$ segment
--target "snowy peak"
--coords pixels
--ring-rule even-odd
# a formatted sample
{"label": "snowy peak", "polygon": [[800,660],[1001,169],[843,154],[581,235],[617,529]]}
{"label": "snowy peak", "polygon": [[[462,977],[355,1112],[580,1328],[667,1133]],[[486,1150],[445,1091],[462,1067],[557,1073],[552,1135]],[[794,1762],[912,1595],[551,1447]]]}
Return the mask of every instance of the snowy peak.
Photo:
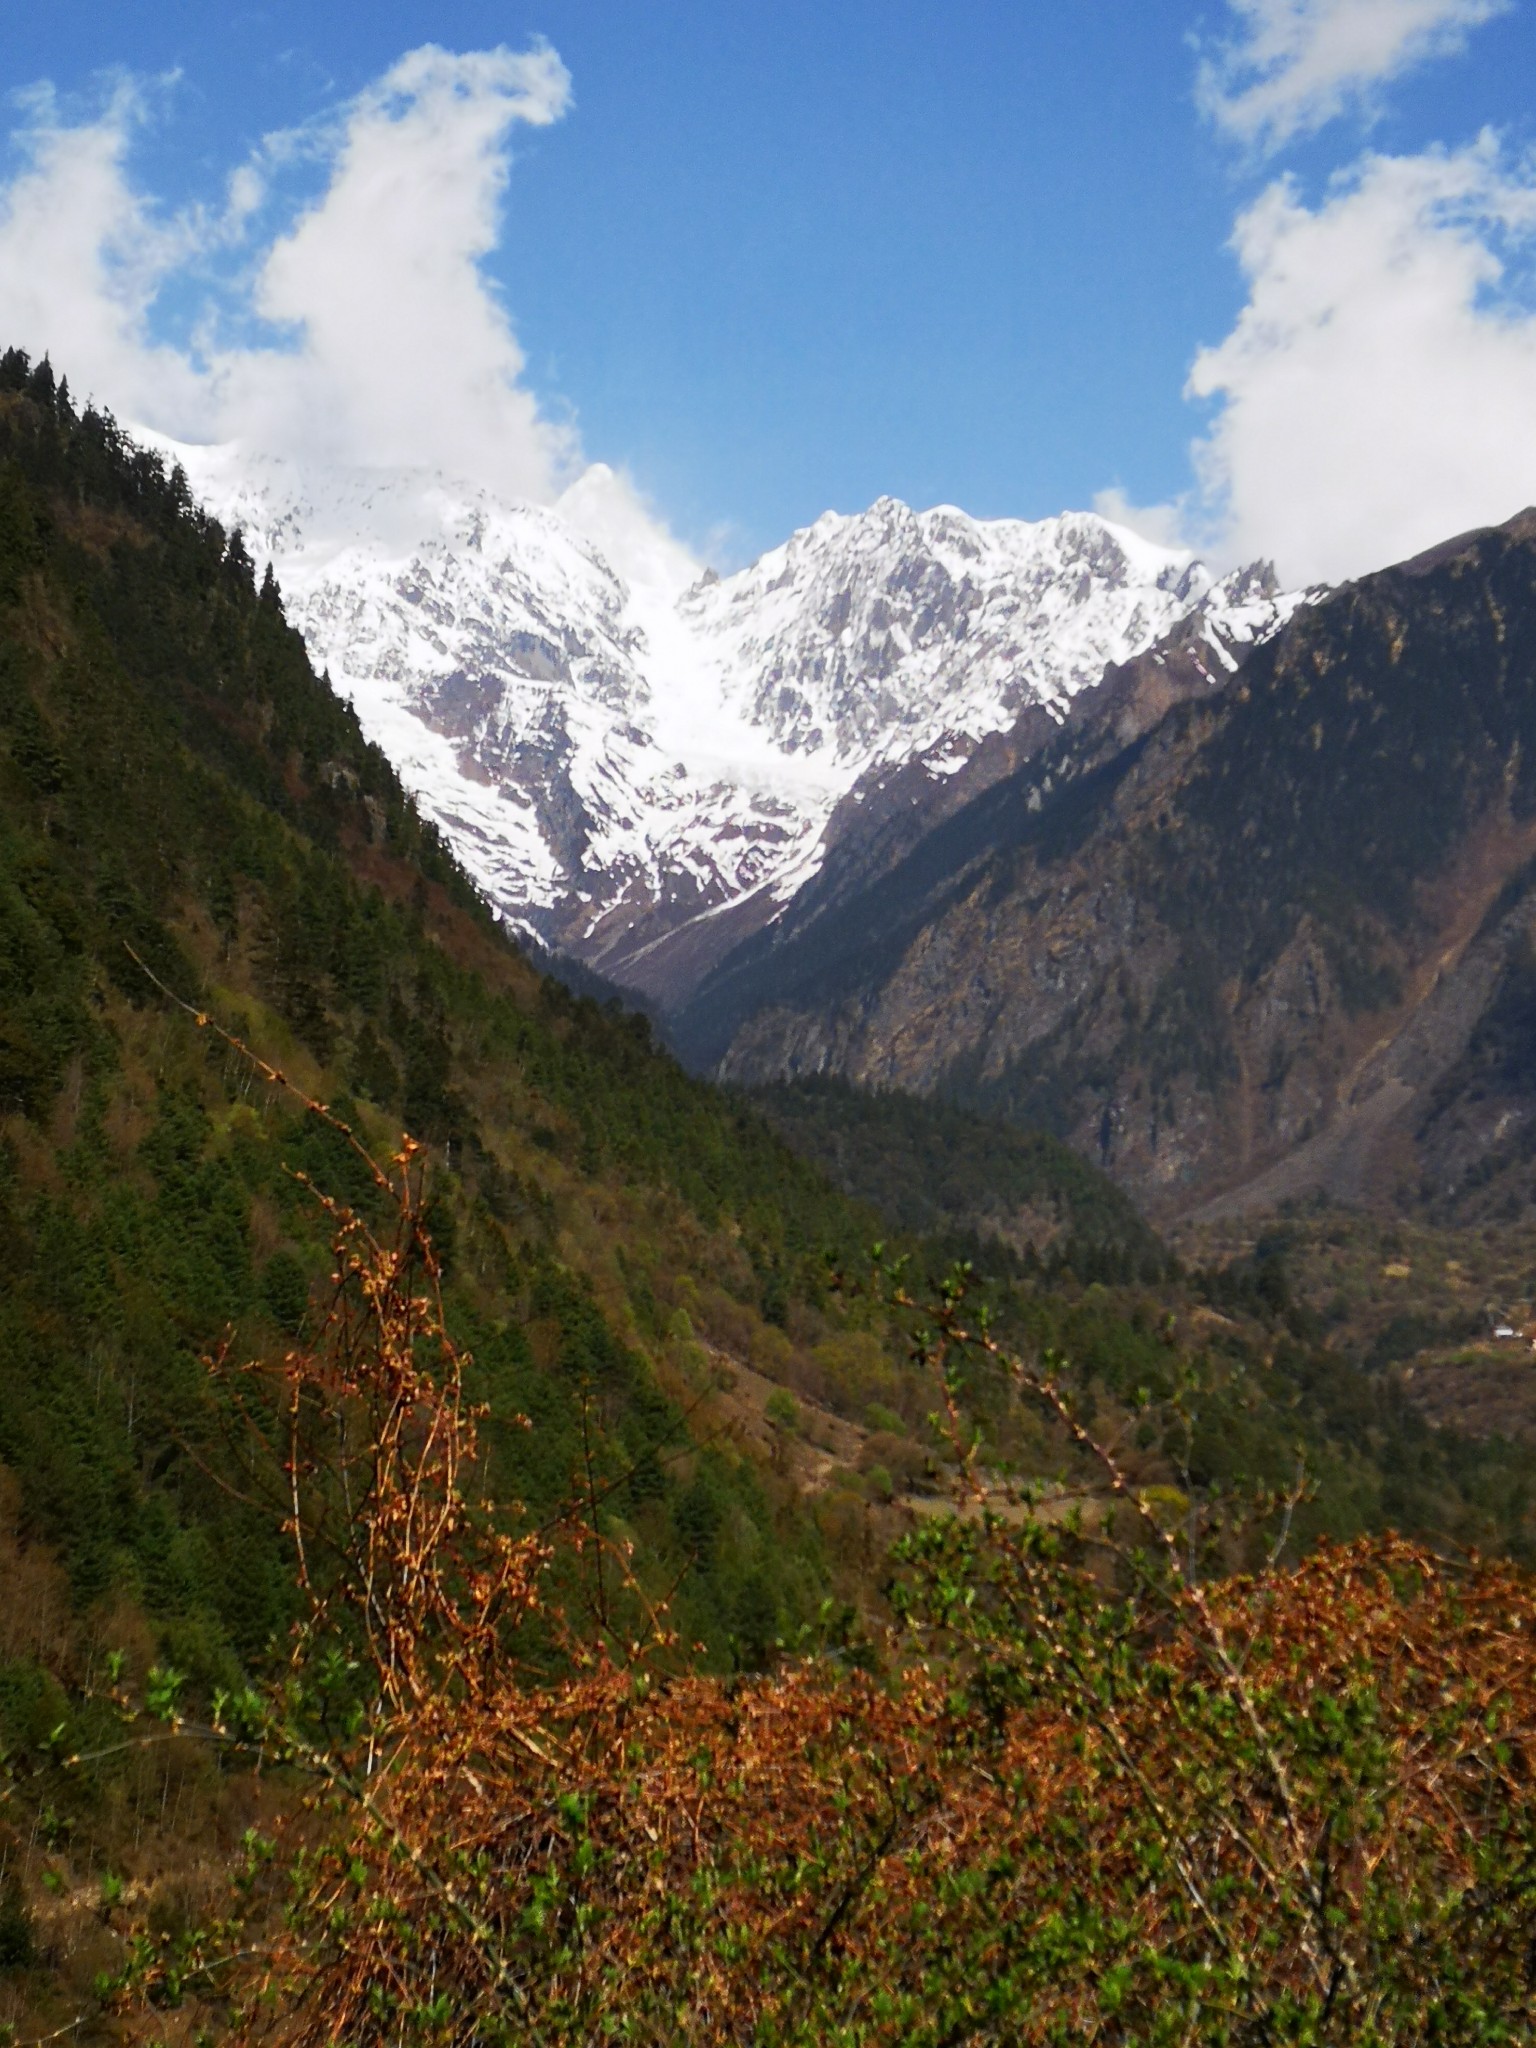
{"label": "snowy peak", "polygon": [[919,513],[887,497],[853,518],[827,514],[738,575],[686,594],[679,610],[747,696],[744,709],[788,753],[825,754],[844,767],[921,749],[947,729],[974,741],[1005,727],[1033,702],[1059,710],[1108,665],[1142,649],[1211,595],[1215,585],[1204,565],[1187,552],[1156,547],[1092,514],[1069,514],[1042,522],[979,521],[950,506]]}
{"label": "snowy peak", "polygon": [[1059,720],[1077,692],[1183,623],[1209,643],[1217,671],[1235,668],[1242,646],[1274,629],[1288,608],[1262,565],[1216,582],[1202,563],[1088,513],[1032,522],[974,519],[950,506],[919,512],[890,497],[853,516],[828,513],[736,575],[708,575],[648,516],[623,478],[595,465],[552,507],[501,503],[484,490],[431,470],[309,470],[237,449],[160,446],[184,465],[194,492],[278,574],[289,617],[494,904],[512,922],[666,1001],[679,998],[725,949],[778,910],[823,864],[833,814],[863,782],[909,762],[930,779],[947,776],[1034,706]]}

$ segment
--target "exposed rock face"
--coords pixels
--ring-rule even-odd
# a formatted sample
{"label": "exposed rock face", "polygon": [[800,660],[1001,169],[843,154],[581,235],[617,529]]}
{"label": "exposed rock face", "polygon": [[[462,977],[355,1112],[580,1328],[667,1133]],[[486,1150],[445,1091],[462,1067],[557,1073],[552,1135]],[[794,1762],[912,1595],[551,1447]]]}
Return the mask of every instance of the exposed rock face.
{"label": "exposed rock face", "polygon": [[[977,521],[949,508],[919,514],[889,498],[851,519],[829,514],[736,576],[702,576],[680,548],[657,544],[623,577],[587,533],[600,530],[604,475],[591,471],[557,509],[499,504],[484,492],[428,472],[304,472],[236,450],[171,449],[222,521],[243,527],[255,558],[276,563],[289,615],[492,901],[520,927],[666,1006],[675,1005],[722,956],[772,918],[865,819],[911,811],[932,824],[1018,758],[1011,735],[1022,714],[1053,731],[1079,692],[1182,622],[1216,668],[1275,627],[1290,607],[1261,568],[1219,582],[1189,553],[1155,547],[1091,514],[1037,522]],[[911,841],[905,826],[878,860]]]}
{"label": "exposed rock face", "polygon": [[1020,730],[1017,761],[965,805],[850,887],[837,888],[837,853],[784,917],[710,976],[678,1025],[692,1057],[742,1081],[816,1073],[941,1095],[1058,1131],[1164,1216],[1326,1190],[1355,1200],[1406,1192],[1439,1203],[1465,1201],[1536,1137],[1536,514],[1527,514],[1307,606],[1232,679],[1188,638],[1115,670],[1038,744]]}

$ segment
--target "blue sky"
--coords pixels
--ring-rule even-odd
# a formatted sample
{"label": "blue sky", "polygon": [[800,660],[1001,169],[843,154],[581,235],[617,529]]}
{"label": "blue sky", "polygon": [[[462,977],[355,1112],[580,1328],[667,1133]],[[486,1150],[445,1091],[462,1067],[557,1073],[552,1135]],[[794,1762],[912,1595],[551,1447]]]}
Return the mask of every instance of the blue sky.
{"label": "blue sky", "polygon": [[[11,101],[10,192],[0,192],[0,333],[41,347],[123,414],[185,436],[303,434],[248,358],[299,348],[360,267],[351,329],[337,315],[325,375],[350,386],[354,364],[385,420],[416,403],[392,395],[372,358],[394,290],[416,284],[415,250],[398,236],[363,280],[372,217],[355,215],[298,279],[262,297],[263,263],[345,169],[349,123],[363,104],[384,133],[416,86],[377,87],[425,44],[462,57],[544,40],[568,77],[457,76],[421,133],[420,183],[430,189],[439,144],[462,169],[471,162],[454,136],[463,107],[534,90],[536,117],[489,118],[468,146],[474,161],[442,205],[495,216],[494,247],[464,238],[457,277],[420,288],[466,297],[459,326],[510,321],[508,353],[488,328],[461,366],[452,321],[420,326],[421,378],[443,380],[441,410],[390,450],[417,459],[444,433],[447,461],[498,448],[493,481],[548,496],[589,459],[615,464],[695,550],[738,560],[829,507],[889,494],[981,513],[1038,516],[1101,499],[1154,533],[1186,536],[1220,553],[1280,555],[1292,577],[1345,573],[1536,497],[1536,328],[1530,323],[1536,13],[1532,0],[553,0],[539,9],[478,4],[376,4],[368,9],[55,0],[9,21],[0,66]],[[514,416],[481,435],[472,416],[489,379],[515,389]],[[228,206],[231,174],[254,163],[261,193],[244,213]],[[420,245],[454,243],[454,222],[422,210]],[[97,146],[99,174],[87,190],[71,177]],[[1186,389],[1202,348],[1204,397]]]}

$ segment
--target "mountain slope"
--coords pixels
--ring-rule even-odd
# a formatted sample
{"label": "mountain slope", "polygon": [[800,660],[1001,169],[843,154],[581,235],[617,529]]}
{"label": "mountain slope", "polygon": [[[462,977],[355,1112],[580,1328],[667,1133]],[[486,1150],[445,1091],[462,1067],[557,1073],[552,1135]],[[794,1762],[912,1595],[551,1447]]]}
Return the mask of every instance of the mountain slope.
{"label": "mountain slope", "polygon": [[1166,1216],[1220,1199],[1261,1205],[1317,1187],[1354,1199],[1428,1187],[1444,1202],[1531,1127],[1536,1080],[1522,1053],[1536,827],[1536,516],[1526,514],[1307,606],[1224,687],[1193,692],[1152,720],[1087,712],[873,880],[815,916],[799,906],[707,983],[678,1026],[691,1055],[741,1081],[826,1071],[871,1085],[934,1093],[1058,1131]]}
{"label": "mountain slope", "polygon": [[[289,1615],[280,1526],[250,1499],[277,1476],[230,1441],[231,1409],[205,1359],[280,1356],[327,1293],[329,1221],[295,1173],[366,1209],[377,1197],[345,1143],[167,1002],[141,966],[231,1028],[389,1157],[404,1125],[423,1144],[451,1327],[474,1356],[474,1394],[490,1404],[488,1488],[543,1518],[562,1514],[575,1486],[625,1538],[651,1584],[677,1581],[678,1626],[720,1663],[756,1663],[837,1584],[814,1505],[718,1383],[725,1364],[843,1386],[823,1353],[846,1321],[826,1290],[827,1256],[854,1262],[879,1226],[782,1147],[757,1116],[689,1078],[652,1044],[645,1021],[574,998],[519,957],[347,705],[315,676],[272,584],[258,590],[249,559],[162,465],[13,354],[0,361],[0,1487],[29,1541],[58,1555],[75,1609],[152,1639],[204,1685],[262,1657]],[[899,1396],[903,1352],[896,1331],[861,1337],[862,1398]]]}
{"label": "mountain slope", "polygon": [[595,469],[554,509],[500,505],[478,489],[426,472],[304,473],[240,450],[164,446],[222,522],[242,529],[258,562],[275,562],[293,623],[500,912],[541,939],[671,1008],[730,947],[771,917],[822,864],[869,794],[908,764],[921,802],[936,804],[981,746],[1031,711],[1058,720],[1077,692],[1187,619],[1219,665],[1276,625],[1289,608],[1262,570],[1218,582],[1188,553],[1155,547],[1090,514],[1037,522],[978,521],[948,507],[919,514],[888,498],[852,519],[829,514],[736,576],[700,578],[683,551],[658,542],[621,577],[601,549],[617,481]]}
{"label": "mountain slope", "polygon": [[819,1166],[846,1193],[869,1204],[915,1237],[975,1240],[979,1257],[995,1263],[999,1244],[1030,1267],[1044,1256],[1073,1265],[1086,1278],[1111,1270],[1137,1277],[1144,1269],[1160,1278],[1166,1254],[1133,1204],[1116,1185],[1060,1142],[1038,1131],[1026,1133],[933,1099],[862,1090],[824,1077],[757,1089],[752,1102],[792,1148]]}
{"label": "mountain slope", "polygon": [[[676,1583],[676,1625],[717,1662],[755,1662],[830,1590],[867,1604],[893,1524],[849,1454],[878,1406],[882,1466],[922,1465],[931,1389],[912,1366],[907,1332],[870,1300],[833,1291],[828,1267],[856,1276],[883,1224],[792,1155],[751,1107],[690,1078],[652,1043],[644,1020],[574,997],[519,957],[345,704],[314,675],[276,591],[162,464],[93,412],[77,418],[48,375],[13,354],[0,360],[0,1467],[26,1541],[56,1550],[81,1614],[128,1617],[182,1668],[210,1681],[261,1655],[287,1614],[275,1529],[229,1482],[229,1411],[203,1361],[224,1346],[259,1361],[287,1349],[326,1290],[328,1222],[292,1169],[352,1202],[374,1198],[349,1149],[163,998],[138,962],[232,1028],[387,1155],[405,1124],[425,1145],[450,1324],[474,1356],[475,1392],[489,1404],[490,1490],[545,1517],[592,1493],[652,1584]],[[1320,1486],[1316,1526],[1348,1529],[1406,1513],[1420,1525],[1515,1530],[1481,1453],[1430,1460],[1409,1499],[1379,1461],[1415,1424],[1394,1390],[1357,1388],[1348,1362],[1296,1348]],[[991,1148],[973,1128],[960,1141],[991,1185],[935,1219],[946,1229],[999,1220],[1055,1255],[1040,1226],[1132,1257],[1157,1250],[1096,1179],[1036,1142]],[[1147,1299],[1080,1295],[1070,1269],[1044,1287],[996,1287],[997,1327],[1014,1342],[1063,1348],[1117,1398],[1169,1368]],[[1240,1417],[1246,1470],[1284,1478],[1296,1418],[1244,1353],[1205,1357],[1193,1318],[1191,1366],[1209,1381],[1210,1415]],[[872,1136],[898,1174],[960,1164],[951,1123],[924,1117]],[[1002,1453],[1054,1469],[1064,1452],[1000,1398],[988,1418]],[[792,1389],[822,1435],[786,1443],[764,1420],[772,1389]],[[915,1278],[949,1254],[913,1244]],[[881,1201],[894,1191],[883,1169],[863,1185]]]}
{"label": "mountain slope", "polygon": [[[232,1029],[387,1158],[407,1126],[419,1141],[446,1315],[483,1420],[474,1489],[556,1544],[550,1631],[520,1641],[520,1668],[537,1679],[572,1639],[596,1664],[648,1632],[643,1605],[589,1569],[594,1521],[669,1604],[657,1712],[704,1670],[756,1671],[807,1645],[822,1676],[879,1638],[891,1543],[941,1500],[947,1472],[928,1423],[936,1398],[906,1325],[862,1279],[872,1238],[884,1237],[918,1294],[945,1275],[954,1246],[915,1243],[798,1160],[751,1105],[687,1076],[635,1016],[573,996],[522,958],[284,620],[280,595],[165,467],[15,354],[0,357],[0,1755],[0,2018],[25,2039],[127,2028],[120,1972],[175,1970],[219,1896],[201,1887],[275,1832],[282,1772],[251,1790],[175,1727],[126,1743],[102,1677],[174,1692],[195,1721],[253,1676],[290,1671],[297,1597],[281,1527],[292,1503],[283,1459],[239,1427],[272,1385],[259,1369],[312,1347],[332,1293],[331,1227],[309,1184],[388,1226],[391,1213],[345,1140],[172,1002],[138,964]],[[826,1143],[872,1196],[903,1212],[915,1174],[944,1229],[996,1226],[1044,1252],[976,1285],[999,1339],[1031,1358],[1052,1352],[1136,1486],[1199,1495],[1291,1485],[1299,1443],[1316,1490],[1296,1510],[1294,1543],[1394,1524],[1492,1551],[1532,1547],[1527,1448],[1429,1428],[1399,1377],[1324,1344],[1268,1255],[1211,1275],[1173,1268],[1102,1179],[1046,1142],[1001,1140],[965,1119],[848,1099],[796,1142]],[[983,1466],[1092,1503],[1095,1477],[1067,1434],[1018,1398],[1007,1375],[966,1372]],[[347,1660],[329,1660],[316,1718],[355,1726]],[[731,1717],[772,1683],[721,1697]],[[223,1350],[259,1372],[209,1371]],[[1122,703],[1133,725],[1157,691]]]}

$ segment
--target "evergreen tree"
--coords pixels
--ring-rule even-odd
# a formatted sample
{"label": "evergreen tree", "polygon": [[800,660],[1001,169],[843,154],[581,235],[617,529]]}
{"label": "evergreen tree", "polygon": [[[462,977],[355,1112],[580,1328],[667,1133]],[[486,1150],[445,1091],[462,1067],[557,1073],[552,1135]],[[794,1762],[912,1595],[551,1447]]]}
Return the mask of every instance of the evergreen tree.
{"label": "evergreen tree", "polygon": [[57,397],[56,381],[49,356],[45,354],[41,361],[33,370],[27,384],[27,393],[39,407],[50,413],[54,411]]}

